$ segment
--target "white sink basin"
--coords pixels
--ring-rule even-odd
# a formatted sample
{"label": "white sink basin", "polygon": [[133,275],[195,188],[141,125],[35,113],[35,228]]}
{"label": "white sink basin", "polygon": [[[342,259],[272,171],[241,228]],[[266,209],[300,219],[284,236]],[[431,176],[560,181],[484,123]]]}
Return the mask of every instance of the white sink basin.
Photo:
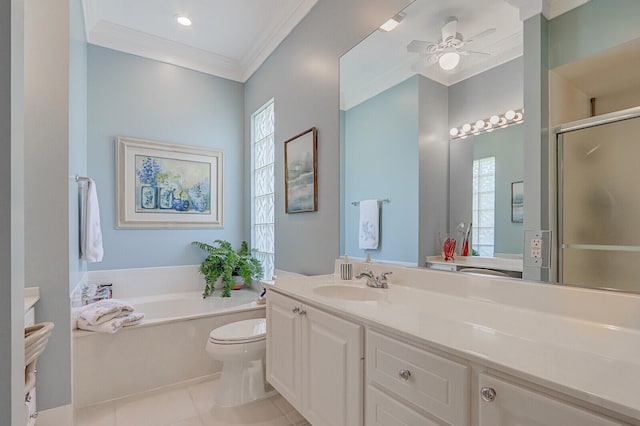
{"label": "white sink basin", "polygon": [[328,285],[315,288],[313,291],[318,295],[331,298],[355,301],[375,301],[380,299],[383,297],[382,290],[373,289],[365,287],[359,287],[343,285]]}

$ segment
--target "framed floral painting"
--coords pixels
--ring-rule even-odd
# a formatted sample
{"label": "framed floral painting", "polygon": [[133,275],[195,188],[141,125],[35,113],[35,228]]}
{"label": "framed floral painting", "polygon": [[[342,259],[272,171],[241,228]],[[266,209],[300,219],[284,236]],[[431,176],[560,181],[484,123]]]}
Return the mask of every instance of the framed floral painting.
{"label": "framed floral painting", "polygon": [[116,137],[117,163],[117,228],[219,228],[223,227],[222,214],[222,200],[223,155],[221,151],[197,147],[173,144],[123,137]]}

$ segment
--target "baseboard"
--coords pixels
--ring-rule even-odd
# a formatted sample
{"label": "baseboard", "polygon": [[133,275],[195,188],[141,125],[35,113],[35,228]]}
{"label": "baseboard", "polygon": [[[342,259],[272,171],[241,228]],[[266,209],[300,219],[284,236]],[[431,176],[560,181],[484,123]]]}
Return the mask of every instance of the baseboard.
{"label": "baseboard", "polygon": [[73,426],[73,408],[71,404],[62,406],[46,410],[40,411],[37,418],[37,426]]}

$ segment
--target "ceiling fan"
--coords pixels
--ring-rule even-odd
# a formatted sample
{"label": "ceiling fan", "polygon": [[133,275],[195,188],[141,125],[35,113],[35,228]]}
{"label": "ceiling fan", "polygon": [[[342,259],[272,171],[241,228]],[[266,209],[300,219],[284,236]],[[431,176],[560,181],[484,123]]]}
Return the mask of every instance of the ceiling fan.
{"label": "ceiling fan", "polygon": [[460,61],[461,56],[478,55],[489,56],[489,53],[468,50],[467,46],[481,38],[491,34],[497,30],[494,28],[490,28],[483,31],[468,39],[464,39],[463,35],[457,31],[458,18],[454,17],[448,17],[441,30],[442,34],[441,38],[436,42],[413,40],[407,46],[407,51],[411,53],[418,53],[427,61],[421,61],[420,66],[429,66],[438,63],[443,70],[449,71],[454,69]]}

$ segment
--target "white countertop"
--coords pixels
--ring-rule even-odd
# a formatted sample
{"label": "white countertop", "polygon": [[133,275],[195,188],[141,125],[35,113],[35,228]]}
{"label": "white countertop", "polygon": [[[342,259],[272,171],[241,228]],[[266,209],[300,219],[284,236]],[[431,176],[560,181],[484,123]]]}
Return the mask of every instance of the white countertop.
{"label": "white countertop", "polygon": [[457,265],[463,267],[467,267],[484,268],[521,272],[523,271],[523,259],[519,258],[484,257],[476,256],[455,256],[453,261],[445,261],[442,256],[428,256],[426,259],[427,263],[443,264],[450,265]]}
{"label": "white countertop", "polygon": [[[388,289],[370,289],[380,293],[380,299],[375,301],[354,301],[325,297],[313,291],[320,286],[337,285],[365,287],[364,280],[341,281],[335,274],[309,277],[283,277],[265,284],[275,290],[358,322],[384,330],[504,372],[631,417],[640,419],[640,394],[637,387],[640,382],[640,297],[501,278],[479,277],[430,270],[374,265],[374,272],[394,271]],[[355,264],[354,271],[359,271],[361,266]]]}
{"label": "white countertop", "polygon": [[33,307],[40,298],[40,291],[39,287],[25,287],[24,292],[24,310],[25,314],[31,307]]}

